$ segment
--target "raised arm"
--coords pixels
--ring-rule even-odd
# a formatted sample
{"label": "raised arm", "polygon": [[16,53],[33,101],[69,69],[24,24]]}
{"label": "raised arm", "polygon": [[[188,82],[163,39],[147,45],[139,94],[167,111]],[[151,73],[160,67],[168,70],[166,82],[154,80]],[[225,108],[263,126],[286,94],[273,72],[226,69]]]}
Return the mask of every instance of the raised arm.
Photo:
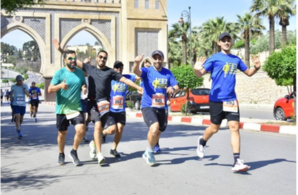
{"label": "raised arm", "polygon": [[134,65],[133,68],[133,73],[140,77],[142,74],[142,72],[139,67],[140,62],[143,60],[144,54],[140,55],[142,56],[137,56],[135,59]]}
{"label": "raised arm", "polygon": [[251,58],[254,65],[254,67],[250,68],[249,68],[245,71],[244,72],[247,76],[251,76],[255,74],[260,68],[261,66],[259,56],[252,56]]}
{"label": "raised arm", "polygon": [[[55,37],[53,40],[53,44],[56,49],[62,54],[64,53],[64,51],[61,47],[59,42]],[[83,62],[77,59],[76,62],[77,67],[81,69],[83,68]]]}
{"label": "raised arm", "polygon": [[59,84],[55,85],[51,84],[50,85],[48,88],[48,93],[51,93],[59,91],[60,89],[64,89],[67,90],[68,89],[68,85],[64,82],[66,81],[64,80]]}
{"label": "raised arm", "polygon": [[124,83],[136,89],[140,92],[142,92],[143,88],[142,90],[142,87],[139,86],[129,79],[126,79],[126,78],[122,76],[120,80],[119,81]]}
{"label": "raised arm", "polygon": [[195,74],[197,77],[201,77],[205,74],[206,74],[207,71],[205,70],[203,65],[206,60],[206,57],[198,57],[196,62],[194,66],[194,70]]}

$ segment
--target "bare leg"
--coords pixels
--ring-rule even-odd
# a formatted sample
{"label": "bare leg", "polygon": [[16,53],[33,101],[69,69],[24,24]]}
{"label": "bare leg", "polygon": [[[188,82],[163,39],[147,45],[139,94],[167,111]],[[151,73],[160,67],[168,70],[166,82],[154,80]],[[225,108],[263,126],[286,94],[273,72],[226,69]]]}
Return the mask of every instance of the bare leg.
{"label": "bare leg", "polygon": [[59,150],[59,153],[64,153],[65,141],[66,136],[67,132],[66,130],[64,131],[58,131],[57,141]]}

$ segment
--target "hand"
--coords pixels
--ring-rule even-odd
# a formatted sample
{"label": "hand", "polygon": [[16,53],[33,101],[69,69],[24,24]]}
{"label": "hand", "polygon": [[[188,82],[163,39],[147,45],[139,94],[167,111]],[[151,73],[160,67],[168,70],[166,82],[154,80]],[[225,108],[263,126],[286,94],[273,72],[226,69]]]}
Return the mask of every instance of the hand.
{"label": "hand", "polygon": [[86,85],[83,85],[82,87],[82,91],[85,96],[87,93],[87,89]]}
{"label": "hand", "polygon": [[63,53],[63,51],[58,40],[55,38],[53,40],[53,44],[55,48],[59,51]]}
{"label": "hand", "polygon": [[92,63],[91,62],[91,57],[87,58],[86,57],[84,61],[83,62],[83,63],[88,64]]}
{"label": "hand", "polygon": [[61,89],[67,90],[68,88],[68,84],[64,82],[66,81],[64,79],[61,84],[60,82]]}
{"label": "hand", "polygon": [[169,87],[166,89],[167,93],[171,94],[174,93],[175,90],[174,89],[171,85],[170,87]]}
{"label": "hand", "polygon": [[135,59],[135,62],[138,64],[143,60],[144,54],[143,54],[139,56],[138,55]]}
{"label": "hand", "polygon": [[203,65],[206,60],[206,57],[198,57],[194,66],[194,69],[197,70],[202,70],[204,68]]}
{"label": "hand", "polygon": [[143,93],[143,88],[142,87],[138,87],[137,93],[138,92],[141,96]]}
{"label": "hand", "polygon": [[252,63],[253,61],[254,67],[258,70],[261,66],[261,65],[260,61],[259,56],[255,55],[251,57]]}

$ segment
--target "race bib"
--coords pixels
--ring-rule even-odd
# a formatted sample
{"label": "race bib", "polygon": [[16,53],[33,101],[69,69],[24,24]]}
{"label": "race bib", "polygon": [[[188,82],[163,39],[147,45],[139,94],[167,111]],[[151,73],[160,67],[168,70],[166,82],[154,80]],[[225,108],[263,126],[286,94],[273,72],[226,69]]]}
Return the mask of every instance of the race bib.
{"label": "race bib", "polygon": [[76,111],[71,113],[65,114],[67,120],[69,120],[74,118],[78,116],[79,116],[80,112]]}
{"label": "race bib", "polygon": [[114,96],[112,100],[112,108],[115,109],[123,109],[124,101],[123,96]]}
{"label": "race bib", "polygon": [[23,95],[19,95],[21,96],[16,96],[16,104],[24,104],[25,103],[25,99]]}
{"label": "race bib", "polygon": [[161,108],[165,107],[165,98],[164,94],[160,93],[156,93],[158,94],[153,94],[152,99],[152,107]]}
{"label": "race bib", "polygon": [[109,112],[110,102],[109,102],[106,100],[101,100],[97,102],[97,107],[100,114],[102,116],[107,113]]}
{"label": "race bib", "polygon": [[236,100],[232,100],[234,101],[229,101],[223,102],[223,111],[228,112],[238,112],[238,101]]}

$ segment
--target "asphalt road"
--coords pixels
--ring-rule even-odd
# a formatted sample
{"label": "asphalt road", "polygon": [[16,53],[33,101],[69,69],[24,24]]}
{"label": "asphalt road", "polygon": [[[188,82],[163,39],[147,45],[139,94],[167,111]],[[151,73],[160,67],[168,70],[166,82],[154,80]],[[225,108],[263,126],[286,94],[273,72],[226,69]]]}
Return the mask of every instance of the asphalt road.
{"label": "asphalt road", "polygon": [[[202,161],[198,158],[195,151],[198,136],[203,134],[205,127],[170,122],[167,129],[162,135],[160,142],[162,153],[156,156],[157,166],[149,167],[141,156],[147,145],[147,128],[142,119],[128,117],[122,141],[117,149],[122,156],[119,160],[114,158],[108,153],[111,148],[112,136],[107,136],[107,143],[103,145],[103,152],[110,166],[100,167],[96,161],[89,160],[89,144],[82,143],[77,153],[84,166],[76,167],[71,163],[68,153],[71,149],[75,129],[71,126],[68,132],[65,151],[67,164],[63,166],[57,165],[58,151],[56,139],[57,133],[55,122],[54,106],[40,105],[38,116],[39,121],[35,123],[26,113],[22,129],[24,136],[22,140],[17,140],[14,124],[10,122],[10,109],[6,103],[1,110],[1,194],[27,195],[54,194],[72,195],[81,194],[140,194],[144,195],[151,194],[175,195],[186,194],[196,195],[201,194],[246,194],[250,195],[279,194],[296,195],[296,136],[272,133],[257,132],[246,130],[241,130],[242,142],[241,158],[252,168],[245,174],[231,173],[232,156],[230,144],[230,134],[228,129],[222,129],[207,143],[206,156]],[[92,129],[93,125],[90,125],[87,135],[91,138],[93,133]]]}

